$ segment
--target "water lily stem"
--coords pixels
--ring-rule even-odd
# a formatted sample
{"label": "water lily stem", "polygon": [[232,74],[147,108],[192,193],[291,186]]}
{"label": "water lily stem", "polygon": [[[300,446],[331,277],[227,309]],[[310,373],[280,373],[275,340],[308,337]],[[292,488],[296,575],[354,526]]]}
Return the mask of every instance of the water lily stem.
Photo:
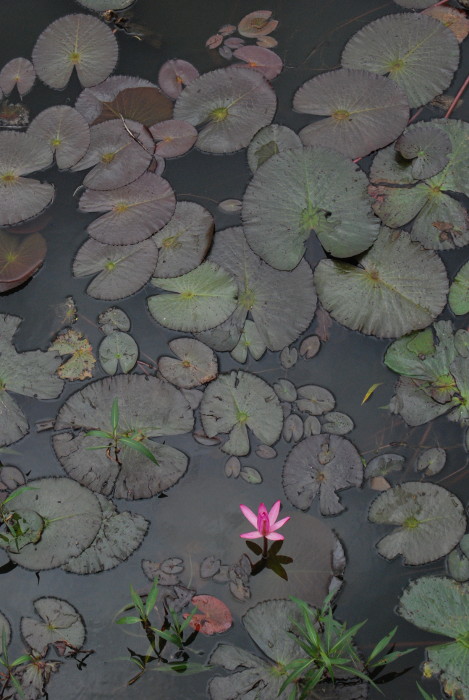
{"label": "water lily stem", "polygon": [[263,540],[263,546],[262,559],[267,559],[268,547],[268,541],[266,537],[264,537]]}
{"label": "water lily stem", "polygon": [[469,83],[469,75],[468,75],[462,86],[457,93],[452,102],[448,110],[445,115],[445,118],[449,118],[456,107],[458,103],[460,98],[466,89]]}

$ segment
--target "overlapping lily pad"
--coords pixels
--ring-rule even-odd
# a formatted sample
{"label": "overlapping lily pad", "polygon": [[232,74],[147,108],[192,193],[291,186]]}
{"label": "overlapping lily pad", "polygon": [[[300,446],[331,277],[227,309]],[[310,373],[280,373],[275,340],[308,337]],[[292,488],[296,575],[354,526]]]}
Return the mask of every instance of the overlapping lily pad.
{"label": "overlapping lily pad", "polygon": [[54,196],[54,189],[53,185],[33,179],[21,177],[35,171],[44,169],[52,163],[52,153],[47,144],[26,133],[1,131],[0,136],[0,226],[15,224],[37,215],[50,204]]}
{"label": "overlapping lily pad", "polygon": [[129,87],[122,90],[111,100],[102,100],[102,110],[93,123],[96,124],[118,118],[134,121],[148,127],[160,122],[171,118],[173,110],[173,103],[155,86],[140,86],[136,87]]}
{"label": "overlapping lily pad", "polygon": [[166,94],[175,100],[180,95],[185,86],[199,77],[199,71],[190,63],[181,59],[172,59],[164,63],[161,67],[158,74],[158,82]]}
{"label": "overlapping lily pad", "polygon": [[[174,485],[183,475],[187,468],[188,458],[180,451],[168,445],[155,442],[149,438],[180,434],[190,431],[193,426],[193,414],[189,405],[178,389],[163,380],[143,375],[119,375],[91,383],[68,399],[59,411],[55,425],[56,430],[61,431],[53,436],[53,445],[57,455],[65,470],[70,476],[91,489],[107,496],[113,493],[116,498],[148,498]],[[114,399],[118,399],[119,413],[119,434],[125,436],[137,433],[141,444],[153,453],[158,465],[143,454],[122,444],[117,462],[106,454],[106,449],[91,449],[103,444],[103,438],[85,435],[90,430],[97,429],[112,432],[111,419],[111,409]]]}
{"label": "overlapping lily pad", "polygon": [[169,278],[153,278],[152,283],[170,294],[159,294],[148,298],[148,308],[154,319],[167,328],[180,331],[203,331],[218,325],[227,319],[236,307],[238,288],[236,282],[232,276],[221,267],[211,262],[204,262],[200,266],[181,276]]}
{"label": "overlapping lily pad", "polygon": [[47,249],[46,242],[43,236],[39,233],[23,236],[2,231],[0,231],[0,293],[21,284],[31,276],[42,265]]}
{"label": "overlapping lily pad", "polygon": [[75,165],[85,154],[90,144],[90,134],[87,122],[77,110],[65,105],[59,105],[42,111],[31,123],[27,132],[42,142],[48,143],[54,153],[59,169],[68,169]]}
{"label": "overlapping lily pad", "polygon": [[255,70],[262,74],[267,80],[271,80],[281,73],[283,66],[283,62],[279,55],[270,49],[259,46],[251,45],[246,46],[242,46],[234,51],[233,55],[247,64],[246,68]]}
{"label": "overlapping lily pad", "polygon": [[201,150],[211,153],[229,153],[247,146],[254,135],[259,129],[272,121],[276,108],[276,99],[274,91],[262,76],[255,71],[240,70],[235,66],[206,73],[193,81],[186,87],[176,101],[174,109],[174,118],[187,121],[196,126],[202,126],[195,146]]}
{"label": "overlapping lily pad", "polygon": [[347,327],[380,337],[398,337],[408,332],[428,326],[445,306],[448,289],[448,282],[444,265],[436,254],[411,241],[407,233],[383,228],[378,238],[369,251],[360,257],[358,266],[328,259],[320,261],[315,271],[314,279],[321,304],[335,319]]}
{"label": "overlapping lily pad", "polygon": [[18,57],[11,60],[3,66],[0,72],[0,89],[4,95],[9,95],[16,85],[20,97],[24,95],[30,91],[34,84],[36,75],[33,65],[29,60],[22,57]]}
{"label": "overlapping lily pad", "polygon": [[18,440],[28,432],[28,422],[21,409],[13,398],[9,395],[8,391],[22,395],[45,399],[58,397],[62,390],[63,381],[54,374],[60,362],[60,357],[54,352],[44,352],[37,350],[18,353],[13,344],[13,338],[21,322],[19,317],[6,314],[0,314],[0,446],[9,444]]}
{"label": "overlapping lily pad", "polygon": [[64,88],[67,84],[75,67],[78,77],[84,87],[94,86],[107,78],[114,68],[117,60],[118,51],[117,42],[111,30],[102,22],[96,18],[89,15],[79,14],[72,14],[61,17],[50,24],[39,37],[34,47],[32,55],[34,67],[39,78],[49,86],[58,89]]}
{"label": "overlapping lily pad", "polygon": [[370,201],[366,192],[367,178],[349,159],[335,151],[319,147],[306,147],[302,149],[292,149],[271,157],[255,174],[244,196],[242,217],[247,241],[253,250],[269,264],[278,269],[293,269],[302,258],[310,233],[314,229],[324,249],[339,257],[348,257],[366,250],[374,241],[378,233],[378,224],[371,212]]}
{"label": "overlapping lily pad", "polygon": [[160,357],[158,361],[158,370],[166,380],[179,387],[189,389],[209,382],[216,378],[218,371],[218,363],[215,353],[208,347],[198,340],[189,338],[178,338],[170,341],[168,345],[171,350],[179,359],[167,357]]}
{"label": "overlapping lily pad", "polygon": [[467,638],[469,626],[469,584],[465,583],[460,584],[446,577],[426,576],[413,581],[404,592],[401,598],[398,613],[407,620],[421,629],[450,638],[451,640],[427,648],[428,669],[432,675],[439,675],[444,686],[458,697],[469,698],[469,648],[467,644]]}
{"label": "overlapping lily pad", "polygon": [[343,69],[324,73],[309,80],[300,87],[293,98],[293,107],[297,111],[315,115],[323,115],[329,117],[313,122],[302,129],[300,135],[303,144],[325,146],[339,151],[350,158],[362,157],[379,148],[385,146],[399,136],[406,125],[409,117],[409,108],[405,92],[392,80],[365,70]]}
{"label": "overlapping lily pad", "polygon": [[406,138],[420,141],[420,134],[424,138],[429,128],[438,129],[443,132],[442,138],[448,137],[451,143],[451,151],[447,154],[448,162],[436,175],[421,182],[413,176],[414,160],[404,160],[392,146],[386,148],[375,157],[370,174],[371,184],[369,191],[374,200],[373,209],[385,224],[394,228],[402,226],[414,219],[411,229],[412,239],[420,241],[426,248],[446,249],[463,246],[469,242],[469,230],[467,212],[461,204],[446,192],[458,192],[468,195],[469,191],[466,174],[469,166],[469,126],[465,122],[440,119],[423,124],[411,125],[406,131]]}
{"label": "overlapping lily pad", "polygon": [[357,32],[346,45],[342,55],[342,66],[346,68],[362,69],[387,76],[393,80],[405,91],[410,106],[414,107],[424,104],[445,90],[451,82],[459,61],[459,50],[458,43],[453,33],[437,20],[422,14],[403,13],[384,16],[368,24]]}
{"label": "overlapping lily pad", "polygon": [[469,313],[469,262],[462,266],[456,275],[452,283],[449,291],[448,302],[451,309],[455,315],[463,315]]}
{"label": "overlapping lily pad", "polygon": [[280,436],[283,424],[283,415],[279,400],[271,387],[261,378],[243,371],[234,371],[227,374],[222,374],[206,388],[200,408],[203,429],[208,437],[213,437],[221,433],[230,433],[229,438],[221,448],[225,452],[239,456],[249,454],[249,439],[247,429],[248,427],[263,444],[270,445],[277,441]]}
{"label": "overlapping lily pad", "polygon": [[98,299],[113,300],[120,299],[133,294],[143,287],[150,278],[154,270],[158,256],[158,251],[151,238],[132,245],[111,245],[103,244],[90,238],[81,247],[77,253],[73,265],[73,273],[75,277],[85,277],[93,274],[97,276],[91,281],[86,290],[89,295]]}
{"label": "overlapping lily pad", "polygon": [[92,124],[100,115],[106,102],[112,102],[117,96],[121,92],[130,88],[145,87],[156,87],[152,82],[136,76],[113,75],[97,85],[83,90],[76,101],[75,108],[79,111],[89,124]]}
{"label": "overlapping lily pad", "polygon": [[294,148],[302,148],[301,138],[291,129],[285,125],[271,124],[262,128],[255,134],[248,147],[247,152],[247,156],[250,169],[253,173],[265,162],[271,157],[287,149]]}
{"label": "overlapping lily pad", "polygon": [[170,220],[176,205],[174,192],[167,181],[154,173],[146,172],[129,185],[115,189],[102,191],[88,190],[80,197],[79,210],[87,212],[107,212],[91,223],[87,229],[90,236],[103,243],[114,245],[124,245],[137,243],[147,238],[160,229]]}
{"label": "overlapping lily pad", "polygon": [[108,570],[127,560],[140,545],[149,527],[149,522],[141,515],[127,511],[119,512],[113,503],[100,494],[96,494],[102,509],[102,519],[101,526],[93,542],[79,555],[71,558],[61,567],[66,571],[79,574],[90,574]]}
{"label": "overlapping lily pad", "polygon": [[[298,338],[301,333],[308,327],[313,317],[316,306],[316,297],[311,269],[306,261],[301,261],[299,265],[291,272],[277,270],[264,263],[249,247],[241,227],[236,227],[217,232],[214,243],[208,259],[228,271],[235,279],[239,288],[237,309],[219,328],[200,337],[211,346],[218,350],[232,350],[239,341],[248,313],[252,316],[257,331],[264,345],[272,350],[281,350]],[[222,332],[226,340],[223,344]]]}
{"label": "overlapping lily pad", "polygon": [[377,543],[378,552],[387,559],[393,559],[400,554],[406,564],[418,565],[434,561],[447,554],[454,548],[464,534],[466,527],[466,518],[464,514],[464,507],[456,496],[442,487],[432,483],[406,482],[379,495],[370,506],[369,518],[371,522],[396,526],[392,533],[385,536]]}
{"label": "overlapping lily pad", "polygon": [[425,179],[433,176],[440,172],[448,162],[450,154],[452,150],[452,144],[447,134],[440,128],[434,124],[423,125],[405,132],[397,139],[395,146],[404,159],[412,161],[411,168],[412,176],[416,179]]}
{"label": "overlapping lily pad", "polygon": [[63,650],[61,655],[70,656],[76,650],[81,648],[85,640],[86,633],[83,619],[78,611],[69,603],[65,600],[53,597],[45,597],[35,600],[34,605],[35,611],[41,619],[41,622],[35,618],[21,617],[21,634],[26,645],[35,653],[42,657],[46,655],[49,645],[55,645],[60,642]]}
{"label": "overlapping lily pad", "polygon": [[151,128],[150,131],[156,142],[156,153],[163,158],[168,158],[182,155],[191,149],[197,139],[198,133],[194,126],[188,122],[175,119],[171,119],[166,121],[162,121]]}
{"label": "overlapping lily pad", "polygon": [[100,505],[94,493],[71,479],[56,477],[48,477],[27,482],[29,489],[14,496],[14,500],[7,509],[19,513],[28,523],[32,523],[31,514],[38,514],[42,520],[42,527],[33,540],[17,549],[13,541],[8,547],[0,539],[0,546],[6,550],[11,560],[27,569],[37,571],[51,569],[64,565],[72,556],[80,554],[94,539],[99,529],[102,517]]}
{"label": "overlapping lily pad", "polygon": [[199,265],[205,257],[211,244],[214,230],[214,221],[212,215],[203,207],[193,202],[178,202],[173,216],[166,226],[154,235],[153,239],[159,251],[158,261],[154,273],[155,277],[175,277],[185,274]]}
{"label": "overlapping lily pad", "polygon": [[314,498],[319,494],[320,510],[323,515],[334,515],[344,510],[336,491],[354,486],[359,488],[363,479],[363,467],[360,456],[353,444],[345,438],[334,435],[315,435],[302,440],[293,448],[288,456],[284,466],[282,478],[285,493],[290,502],[298,508],[305,510],[309,508]]}

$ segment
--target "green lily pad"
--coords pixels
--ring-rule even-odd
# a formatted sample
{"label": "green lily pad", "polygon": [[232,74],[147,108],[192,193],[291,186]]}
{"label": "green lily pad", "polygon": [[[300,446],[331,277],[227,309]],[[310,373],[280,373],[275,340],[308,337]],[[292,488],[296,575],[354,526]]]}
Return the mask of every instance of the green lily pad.
{"label": "green lily pad", "polygon": [[257,131],[271,122],[276,109],[276,99],[274,91],[259,72],[248,70],[240,70],[236,65],[206,73],[192,81],[185,87],[174,106],[174,119],[187,121],[195,126],[201,126],[196,144],[200,150],[211,153],[230,153],[246,147]]}
{"label": "green lily pad", "polygon": [[[182,452],[168,445],[155,442],[150,438],[187,433],[193,429],[193,411],[180,391],[166,381],[145,375],[117,375],[90,384],[70,397],[61,408],[57,416],[55,427],[59,432],[53,436],[53,447],[62,466],[69,475],[92,490],[107,496],[113,494],[117,498],[148,498],[174,485],[183,475],[187,469],[188,459]],[[100,430],[112,433],[111,410],[114,399],[118,399],[119,415],[118,434],[125,438],[136,434],[139,443],[153,454],[157,465],[146,455],[119,442],[117,455],[113,447],[107,454],[106,446],[113,443],[107,438],[85,435],[89,430]]]}
{"label": "green lily pad", "polygon": [[396,82],[405,92],[411,107],[416,107],[426,103],[444,91],[450,84],[459,62],[459,46],[454,34],[440,22],[423,14],[403,13],[384,16],[366,25],[353,36],[346,45],[342,55],[342,66],[346,68],[361,69],[387,76]]}
{"label": "green lily pad", "polygon": [[279,400],[271,387],[263,379],[243,371],[234,371],[228,374],[222,374],[207,386],[200,407],[202,424],[207,437],[213,437],[221,433],[231,433],[228,440],[221,449],[226,453],[241,456],[249,453],[249,440],[247,428],[251,430],[261,442],[270,445],[279,439],[283,424],[283,415]]}
{"label": "green lily pad", "polygon": [[130,330],[131,325],[130,320],[126,313],[118,307],[110,307],[98,316],[98,324],[103,333],[107,335],[117,330],[126,332]]}
{"label": "green lily pad", "polygon": [[451,552],[449,554],[446,561],[449,575],[455,580],[460,582],[469,581],[469,535],[465,534],[461,540],[458,547]]}
{"label": "green lily pad", "polygon": [[462,266],[456,275],[450,287],[448,299],[448,304],[455,315],[463,315],[469,313],[469,262]]}
{"label": "green lily pad", "polygon": [[260,334],[254,321],[247,319],[241,332],[241,334],[238,342],[231,352],[232,358],[241,363],[246,362],[248,353],[256,360],[258,360],[263,356],[267,349],[266,345]]}
{"label": "green lily pad", "polygon": [[393,81],[388,78],[367,71],[344,68],[337,70],[323,73],[305,82],[297,91],[293,100],[293,108],[299,112],[327,117],[309,124],[300,131],[300,138],[304,145],[310,146],[314,145],[323,146],[339,151],[350,158],[362,157],[388,144],[399,136],[406,125],[409,117],[409,108],[405,92]]}
{"label": "green lily pad", "polygon": [[367,177],[348,159],[338,152],[316,146],[291,149],[271,157],[254,175],[244,195],[242,216],[246,238],[253,251],[269,264],[278,269],[289,270],[295,268],[302,258],[311,231],[315,231],[323,247],[329,252],[339,257],[349,257],[369,248],[378,234],[377,221],[371,214],[370,203],[366,191]]}
{"label": "green lily pad", "polygon": [[247,156],[249,167],[253,173],[272,156],[291,148],[302,148],[302,143],[300,137],[291,129],[286,126],[277,124],[270,124],[257,132],[252,139],[247,149]]}
{"label": "green lily pad", "polygon": [[233,277],[219,266],[209,262],[204,262],[198,267],[182,276],[170,278],[153,278],[152,283],[171,294],[159,294],[148,298],[148,307],[153,318],[165,327],[180,331],[203,331],[218,325],[227,319],[237,306],[237,285]]}
{"label": "green lily pad", "polygon": [[447,554],[454,548],[465,532],[466,522],[463,505],[456,496],[440,486],[431,483],[407,482],[379,495],[370,506],[369,517],[370,522],[397,526],[395,530],[381,539],[377,545],[378,552],[387,559],[392,559],[401,554],[406,564],[417,565],[434,561]]}
{"label": "green lily pad", "polygon": [[127,511],[119,512],[113,503],[100,494],[96,494],[102,509],[102,519],[101,526],[93,542],[78,556],[70,558],[68,562],[62,566],[63,570],[73,573],[82,574],[90,574],[110,570],[122,562],[126,561],[142,542],[149,527],[149,522],[141,515]]}
{"label": "green lily pad", "polygon": [[218,362],[215,353],[208,347],[200,341],[189,338],[177,338],[168,343],[170,349],[179,359],[167,357],[160,357],[158,361],[158,370],[166,380],[179,387],[188,389],[205,384],[215,379],[218,373]]}
{"label": "green lily pad", "polygon": [[407,233],[383,228],[377,240],[370,250],[359,258],[359,266],[332,260],[321,260],[316,269],[314,279],[321,305],[338,321],[349,328],[380,337],[397,337],[428,325],[439,315],[445,305],[448,288],[448,282],[444,265],[436,254],[411,241]]}
{"label": "green lily pad", "polygon": [[119,366],[122,372],[127,373],[131,371],[137,362],[139,351],[138,346],[132,336],[126,333],[117,330],[108,334],[101,342],[98,350],[100,363],[106,373],[111,375],[115,374]]}
{"label": "green lily pad", "polygon": [[429,664],[429,669],[434,675],[439,675],[443,685],[451,688],[455,693],[455,697],[469,698],[469,648],[468,644],[469,614],[469,584],[456,582],[444,577],[426,576],[413,581],[407,588],[401,598],[398,613],[405,619],[423,630],[449,637],[452,641],[426,648]]}
{"label": "green lily pad", "polygon": [[[78,611],[67,601],[53,597],[38,598],[34,603],[34,607],[41,620],[25,617],[21,617],[21,635],[26,645],[35,653],[42,657],[46,655],[49,645],[56,646],[61,649],[61,655],[70,656],[84,645],[86,633],[83,619]],[[65,641],[65,645],[59,644]]]}
{"label": "green lily pad", "polygon": [[[13,546],[8,549],[8,555],[12,561],[28,569],[36,571],[56,568],[66,563],[70,557],[78,555],[93,541],[100,527],[102,516],[100,506],[95,494],[72,479],[53,477],[34,480],[27,483],[30,489],[14,497],[7,512],[35,511],[43,518],[44,526],[39,540],[23,546],[18,553],[12,551]],[[0,547],[5,548],[5,544],[0,541]]]}

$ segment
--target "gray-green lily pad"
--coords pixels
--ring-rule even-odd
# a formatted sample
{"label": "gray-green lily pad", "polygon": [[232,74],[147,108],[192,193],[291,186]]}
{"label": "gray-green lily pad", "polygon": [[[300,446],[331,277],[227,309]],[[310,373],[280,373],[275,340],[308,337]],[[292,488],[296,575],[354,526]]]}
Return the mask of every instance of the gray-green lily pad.
{"label": "gray-green lily pad", "polygon": [[455,580],[459,582],[469,581],[469,535],[465,534],[461,540],[458,547],[453,550],[447,557],[446,564],[449,575]]}
{"label": "gray-green lily pad", "polygon": [[453,33],[440,22],[423,14],[411,13],[403,13],[384,16],[366,25],[353,36],[346,45],[342,55],[342,66],[347,68],[362,69],[387,76],[396,82],[405,92],[411,107],[416,107],[426,103],[444,91],[450,84],[459,62],[459,48],[457,40]]}
{"label": "gray-green lily pad", "polygon": [[335,515],[344,510],[336,491],[354,486],[359,488],[363,479],[363,465],[359,454],[351,442],[345,438],[334,435],[321,435],[308,437],[293,447],[285,462],[282,475],[283,488],[288,499],[295,507],[306,510],[310,507],[314,498],[319,494],[320,510],[323,515]]}
{"label": "gray-green lily pad", "polygon": [[270,445],[279,439],[283,424],[283,415],[279,400],[271,387],[261,378],[243,371],[234,371],[228,374],[222,374],[206,388],[200,407],[202,425],[208,437],[214,437],[220,433],[230,433],[229,440],[223,444],[222,451],[239,456],[249,454],[249,438],[247,432],[248,427],[261,442]]}
{"label": "gray-green lily pad", "polygon": [[262,128],[255,134],[248,147],[247,152],[248,165],[253,173],[272,156],[291,148],[302,148],[302,143],[300,137],[291,129],[287,126],[276,124],[271,124]]}
{"label": "gray-green lily pad", "polygon": [[7,445],[17,441],[28,432],[28,422],[23,412],[16,402],[7,392],[11,391],[22,395],[44,399],[57,398],[63,389],[63,381],[54,373],[62,361],[56,352],[45,352],[37,350],[18,353],[13,344],[13,338],[21,322],[19,317],[6,314],[0,314],[0,446]]}
{"label": "gray-green lily pad", "polygon": [[53,597],[38,598],[34,603],[35,612],[41,617],[41,621],[34,618],[22,617],[21,622],[21,634],[26,645],[35,653],[42,657],[46,655],[49,645],[57,646],[61,650],[59,655],[70,656],[83,646],[86,634],[83,619],[78,611],[69,603],[65,600]]}
{"label": "gray-green lily pad", "polygon": [[390,401],[389,406],[391,413],[399,414],[409,426],[418,426],[430,421],[446,413],[456,404],[452,402],[440,403],[434,400],[427,392],[428,382],[403,376],[399,380],[396,386],[396,392]]}
{"label": "gray-green lily pad", "polygon": [[[56,419],[55,429],[60,431],[53,436],[53,445],[59,460],[68,474],[92,490],[108,496],[113,493],[116,498],[148,498],[174,485],[183,475],[187,469],[188,459],[182,452],[168,445],[155,442],[149,438],[181,434],[192,431],[193,425],[193,412],[183,395],[174,386],[163,380],[144,375],[117,375],[90,384],[70,397],[61,408]],[[152,453],[157,465],[143,453],[122,443],[118,444],[119,453],[113,449],[106,453],[107,443],[112,444],[111,440],[85,434],[91,430],[100,430],[112,433],[111,410],[113,402],[117,397],[119,412],[118,434],[123,438],[135,435],[139,443]]]}
{"label": "gray-green lily pad", "polygon": [[448,637],[452,640],[426,648],[429,664],[429,669],[434,675],[439,674],[443,685],[450,687],[456,697],[469,698],[469,648],[467,643],[469,624],[469,584],[456,582],[446,577],[426,576],[411,582],[401,597],[398,612],[406,620],[423,630]]}
{"label": "gray-green lily pad", "polygon": [[321,415],[333,410],[335,406],[335,401],[334,397],[330,391],[323,387],[314,385],[305,385],[298,388],[296,401],[296,405],[299,411],[307,413],[314,416]]}
{"label": "gray-green lily pad", "polygon": [[[220,266],[233,276],[238,286],[238,302],[236,312],[225,322],[224,327],[231,344],[233,337],[240,338],[246,317],[249,312],[264,344],[271,350],[280,350],[296,340],[302,332],[308,328],[314,315],[316,304],[316,299],[311,268],[307,262],[303,260],[293,271],[282,271],[274,269],[262,261],[249,247],[241,227],[234,227],[217,232],[208,260]],[[221,350],[219,343],[215,349]],[[221,349],[233,349],[230,346]]]}
{"label": "gray-green lily pad", "polygon": [[[7,512],[36,511],[44,520],[44,528],[38,541],[27,544],[16,554],[10,550],[8,554],[11,560],[27,569],[37,571],[55,568],[63,565],[73,556],[80,554],[94,539],[99,529],[102,517],[101,508],[95,494],[72,479],[53,477],[34,480],[27,483],[30,489],[21,493],[12,500]],[[6,546],[0,541],[0,547]]]}
{"label": "gray-green lily pad", "polygon": [[367,70],[342,69],[323,73],[305,82],[297,91],[293,100],[293,107],[295,111],[327,117],[306,125],[299,134],[304,145],[311,146],[315,145],[327,147],[339,151],[350,158],[362,157],[388,144],[399,136],[406,125],[409,117],[409,108],[405,92],[393,81],[383,76],[375,74]]}
{"label": "gray-green lily pad", "polygon": [[337,435],[345,435],[354,429],[354,424],[352,419],[345,413],[332,411],[326,414],[325,419],[322,425],[322,432]]}
{"label": "gray-green lily pad", "polygon": [[187,338],[172,339],[168,344],[170,349],[179,359],[164,357],[158,359],[158,370],[166,380],[179,387],[189,389],[209,382],[215,379],[218,373],[218,363],[215,353],[203,343],[195,339]]}
{"label": "gray-green lily pad", "polygon": [[416,179],[426,179],[435,175],[445,167],[449,159],[448,155],[452,149],[451,141],[446,133],[441,129],[431,124],[427,125],[423,124],[417,129],[406,131],[396,140],[395,147],[405,160],[412,160],[411,167],[412,176]]}
{"label": "gray-green lily pad", "polygon": [[359,266],[333,260],[321,260],[315,271],[315,283],[321,304],[337,321],[349,328],[380,337],[398,337],[414,330],[428,326],[439,314],[445,305],[448,288],[448,282],[444,265],[436,254],[411,241],[407,233],[383,228],[377,240],[370,250],[359,258]]}
{"label": "gray-green lily pad", "polygon": [[438,447],[434,447],[424,450],[419,456],[416,467],[417,471],[424,471],[426,476],[433,476],[441,471],[445,465],[446,461],[446,451],[442,448]]}
{"label": "gray-green lily pad", "polygon": [[0,611],[0,654],[4,654],[7,650],[3,648],[3,639],[5,638],[6,642],[6,646],[8,646],[10,642],[11,638],[11,628],[10,624],[5,616]]}
{"label": "gray-green lily pad", "polygon": [[240,70],[236,65],[206,73],[197,78],[185,87],[174,106],[174,118],[186,121],[201,128],[196,144],[200,150],[211,153],[230,153],[246,147],[256,132],[262,127],[271,123],[277,104],[275,93],[269,84],[259,72],[248,70]]}
{"label": "gray-green lily pad", "polygon": [[150,524],[142,515],[128,511],[119,512],[113,503],[100,494],[96,494],[102,509],[102,520],[100,529],[92,543],[80,555],[70,558],[68,562],[61,567],[66,571],[79,574],[91,574],[111,569],[128,559],[131,555],[141,544]]}
{"label": "gray-green lily pad", "polygon": [[254,321],[247,319],[241,332],[241,334],[238,342],[231,352],[232,358],[241,363],[246,362],[249,353],[255,360],[259,360],[263,356],[267,349],[267,347]]}
{"label": "gray-green lily pad", "polygon": [[370,506],[369,521],[376,523],[397,526],[395,530],[381,539],[377,545],[378,552],[387,559],[392,559],[401,554],[406,564],[417,565],[434,561],[447,554],[456,546],[466,529],[466,519],[463,505],[456,496],[442,487],[432,483],[406,482],[379,495]]}
{"label": "gray-green lily pad", "polygon": [[148,308],[154,319],[164,326],[173,330],[199,332],[217,326],[228,318],[236,308],[238,289],[236,282],[232,276],[218,265],[211,262],[204,262],[198,267],[182,276],[170,278],[153,278],[152,283],[171,294],[159,294],[148,298]]}
{"label": "gray-green lily pad", "polygon": [[448,299],[448,303],[452,311],[456,315],[463,315],[469,313],[469,262],[462,266],[456,275],[450,287]]}
{"label": "gray-green lily pad", "polygon": [[110,307],[98,316],[98,324],[103,333],[107,335],[117,330],[126,332],[130,330],[131,325],[130,320],[126,313],[118,307]]}
{"label": "gray-green lily pad", "polygon": [[101,342],[98,350],[99,360],[105,372],[111,375],[115,374],[119,366],[122,372],[127,373],[131,371],[137,362],[139,351],[138,346],[132,336],[127,333],[116,330],[105,336]]}
{"label": "gray-green lily pad", "polygon": [[371,212],[370,201],[366,192],[367,178],[357,166],[339,152],[317,146],[288,150],[271,157],[254,175],[244,195],[242,216],[246,238],[253,251],[270,265],[280,270],[291,270],[297,266],[303,256],[311,231],[315,231],[323,247],[329,252],[339,257],[348,257],[364,251],[373,243],[378,233],[377,223]]}
{"label": "gray-green lily pad", "polygon": [[86,292],[95,299],[112,300],[120,299],[133,294],[141,289],[151,277],[158,257],[158,251],[151,238],[132,245],[124,245],[120,246],[103,244],[89,237],[77,252],[73,265],[73,273],[75,277],[83,277],[91,275],[96,275],[87,287]]}
{"label": "gray-green lily pad", "polygon": [[384,476],[394,471],[402,471],[405,460],[405,457],[399,454],[387,453],[373,458],[368,462],[365,468],[365,477],[369,478],[377,476]]}
{"label": "gray-green lily pad", "polygon": [[90,144],[90,132],[88,124],[82,115],[72,107],[64,105],[58,105],[44,110],[32,121],[28,129],[29,134],[49,145],[55,156],[58,168],[64,170],[72,167],[84,156]]}

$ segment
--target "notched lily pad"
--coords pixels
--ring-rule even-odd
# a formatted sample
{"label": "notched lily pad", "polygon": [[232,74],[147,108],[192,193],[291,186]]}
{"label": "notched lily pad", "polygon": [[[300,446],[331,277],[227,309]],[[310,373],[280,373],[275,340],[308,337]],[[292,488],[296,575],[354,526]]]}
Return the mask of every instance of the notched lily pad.
{"label": "notched lily pad", "polygon": [[81,332],[73,329],[68,329],[56,337],[51,344],[49,351],[55,352],[62,356],[71,355],[71,357],[61,364],[56,371],[59,377],[63,379],[72,381],[77,380],[82,380],[91,377],[96,360],[93,354],[93,349],[88,340]]}
{"label": "notched lily pad", "polygon": [[335,406],[335,401],[334,397],[330,391],[323,387],[314,385],[305,385],[298,388],[296,401],[296,405],[299,411],[308,413],[313,416],[321,415],[333,410]]}
{"label": "notched lily pad", "polygon": [[376,523],[382,523],[397,526],[395,530],[381,539],[377,545],[378,552],[387,559],[392,559],[401,553],[405,564],[417,565],[434,561],[449,553],[460,540],[466,529],[466,521],[463,505],[456,496],[440,486],[430,483],[406,482],[378,496],[369,508],[369,521]]}
{"label": "notched lily pad", "polygon": [[33,65],[28,59],[22,57],[18,57],[10,60],[4,65],[0,72],[0,89],[4,95],[9,95],[16,85],[18,92],[21,97],[29,92],[33,86],[36,78],[36,74]]}
{"label": "notched lily pad", "polygon": [[178,338],[169,342],[169,348],[179,358],[178,360],[168,357],[160,357],[158,363],[158,370],[166,380],[179,387],[189,389],[209,382],[216,378],[218,371],[218,363],[215,353],[209,348],[198,340],[187,338]]}
{"label": "notched lily pad", "polygon": [[416,464],[417,471],[424,471],[426,476],[433,476],[441,471],[445,465],[446,461],[446,452],[443,448],[435,447],[423,451],[420,455]]}
{"label": "notched lily pad", "polygon": [[35,612],[41,617],[41,622],[35,618],[21,617],[21,634],[26,645],[41,657],[46,655],[49,645],[55,645],[61,656],[70,656],[83,646],[86,633],[83,619],[78,611],[69,603],[65,600],[53,597],[38,598],[34,603]]}
{"label": "notched lily pad", "polygon": [[420,128],[405,132],[398,138],[395,144],[396,149],[404,159],[412,161],[411,168],[412,176],[416,179],[425,179],[434,176],[443,169],[449,160],[449,155],[452,149],[451,141],[448,135],[443,131],[434,125],[422,125]]}
{"label": "notched lily pad", "polygon": [[108,334],[101,342],[98,349],[100,363],[106,373],[111,375],[115,374],[119,366],[122,372],[127,373],[131,371],[135,365],[138,359],[139,350],[136,342],[131,335],[117,330]]}
{"label": "notched lily pad", "polygon": [[126,332],[130,330],[130,319],[124,311],[118,307],[110,307],[98,316],[98,324],[103,333],[107,335],[117,330]]}
{"label": "notched lily pad", "polygon": [[88,124],[84,118],[77,110],[65,105],[59,105],[44,110],[32,121],[28,129],[28,133],[49,145],[55,156],[58,168],[64,170],[72,167],[84,156],[90,144],[90,133]]}

